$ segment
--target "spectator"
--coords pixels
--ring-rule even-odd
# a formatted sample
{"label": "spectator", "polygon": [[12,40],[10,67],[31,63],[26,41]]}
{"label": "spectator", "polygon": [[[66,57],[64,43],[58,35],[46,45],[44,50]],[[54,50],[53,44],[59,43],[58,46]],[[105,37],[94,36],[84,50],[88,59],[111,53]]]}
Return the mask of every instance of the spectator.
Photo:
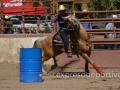
{"label": "spectator", "polygon": [[5,25],[6,26],[4,34],[13,34],[14,32],[13,28],[10,28],[14,26],[13,25],[12,21],[10,21],[10,16],[6,15],[5,16],[5,22],[6,20]]}
{"label": "spectator", "polygon": [[[92,27],[91,23],[82,23],[82,27],[83,26],[85,30],[90,29],[92,29]],[[83,10],[84,14],[83,12],[81,20],[82,19],[89,19],[89,14],[88,14],[86,9]],[[91,37],[93,37],[93,35],[91,34],[88,35]]]}
{"label": "spectator", "polygon": [[[109,29],[107,30],[112,29],[116,28],[117,23],[114,23],[114,28],[113,25],[111,22],[107,24],[106,25],[105,29]],[[107,44],[109,45],[105,45],[103,46],[107,49],[117,49],[117,44]],[[114,38],[114,34],[113,33],[107,34],[109,33],[105,34],[104,38],[108,38],[113,39]],[[113,15],[110,17],[117,18],[118,18],[117,15]]]}

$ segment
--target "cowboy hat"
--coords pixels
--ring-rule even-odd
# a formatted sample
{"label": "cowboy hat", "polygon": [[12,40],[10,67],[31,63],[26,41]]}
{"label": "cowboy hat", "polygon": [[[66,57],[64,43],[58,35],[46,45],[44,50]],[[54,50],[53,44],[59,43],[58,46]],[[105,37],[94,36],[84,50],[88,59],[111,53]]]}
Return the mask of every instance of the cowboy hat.
{"label": "cowboy hat", "polygon": [[63,5],[59,5],[59,7],[58,11],[61,11],[66,10],[66,7]]}

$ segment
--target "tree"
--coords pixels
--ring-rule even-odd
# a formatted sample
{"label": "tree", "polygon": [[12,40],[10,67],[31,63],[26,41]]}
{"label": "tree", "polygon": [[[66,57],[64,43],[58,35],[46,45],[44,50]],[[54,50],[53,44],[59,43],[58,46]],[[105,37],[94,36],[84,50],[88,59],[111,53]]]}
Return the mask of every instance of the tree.
{"label": "tree", "polygon": [[91,0],[90,4],[89,5],[89,9],[92,10],[115,10],[120,9],[119,4],[120,6],[120,0]]}
{"label": "tree", "polygon": [[[119,10],[120,9],[119,4],[120,6],[120,0],[91,0],[90,4],[88,6],[90,11],[104,10]],[[106,13],[107,18],[108,17],[110,13]],[[96,16],[99,16],[97,13]]]}

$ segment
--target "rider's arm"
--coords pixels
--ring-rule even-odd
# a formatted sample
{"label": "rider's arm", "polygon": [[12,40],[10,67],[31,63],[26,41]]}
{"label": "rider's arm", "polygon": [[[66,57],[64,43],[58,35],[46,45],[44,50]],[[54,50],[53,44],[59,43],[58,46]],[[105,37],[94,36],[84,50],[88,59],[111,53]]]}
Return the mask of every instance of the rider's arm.
{"label": "rider's arm", "polygon": [[58,18],[58,16],[54,16],[56,17],[52,20],[51,25],[53,25],[57,22]]}
{"label": "rider's arm", "polygon": [[57,23],[58,17],[59,16],[54,16],[56,17],[52,20],[51,24],[53,28],[53,33],[55,29],[54,28],[56,21]]}

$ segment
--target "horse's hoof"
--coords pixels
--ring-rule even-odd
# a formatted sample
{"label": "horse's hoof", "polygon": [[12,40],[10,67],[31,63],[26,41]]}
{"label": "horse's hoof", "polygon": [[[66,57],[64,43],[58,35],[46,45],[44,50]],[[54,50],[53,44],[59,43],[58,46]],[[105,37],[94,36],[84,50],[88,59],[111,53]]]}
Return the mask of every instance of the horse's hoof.
{"label": "horse's hoof", "polygon": [[90,71],[89,70],[85,70],[85,72],[88,76],[90,73]]}
{"label": "horse's hoof", "polygon": [[59,73],[62,72],[62,69],[57,67],[57,68],[54,69],[49,72],[49,74],[54,76]]}
{"label": "horse's hoof", "polygon": [[51,71],[46,74],[49,76],[55,76],[55,73]]}
{"label": "horse's hoof", "polygon": [[99,72],[98,72],[101,76],[105,75],[103,74],[105,73],[101,71]]}
{"label": "horse's hoof", "polygon": [[93,67],[96,69],[97,73],[99,73],[101,75],[105,74],[102,72],[104,71],[101,71],[94,63]]}
{"label": "horse's hoof", "polygon": [[104,72],[100,70],[98,70],[97,73],[99,73],[101,76],[104,75]]}
{"label": "horse's hoof", "polygon": [[86,73],[90,73],[90,71],[89,70],[85,70]]}

